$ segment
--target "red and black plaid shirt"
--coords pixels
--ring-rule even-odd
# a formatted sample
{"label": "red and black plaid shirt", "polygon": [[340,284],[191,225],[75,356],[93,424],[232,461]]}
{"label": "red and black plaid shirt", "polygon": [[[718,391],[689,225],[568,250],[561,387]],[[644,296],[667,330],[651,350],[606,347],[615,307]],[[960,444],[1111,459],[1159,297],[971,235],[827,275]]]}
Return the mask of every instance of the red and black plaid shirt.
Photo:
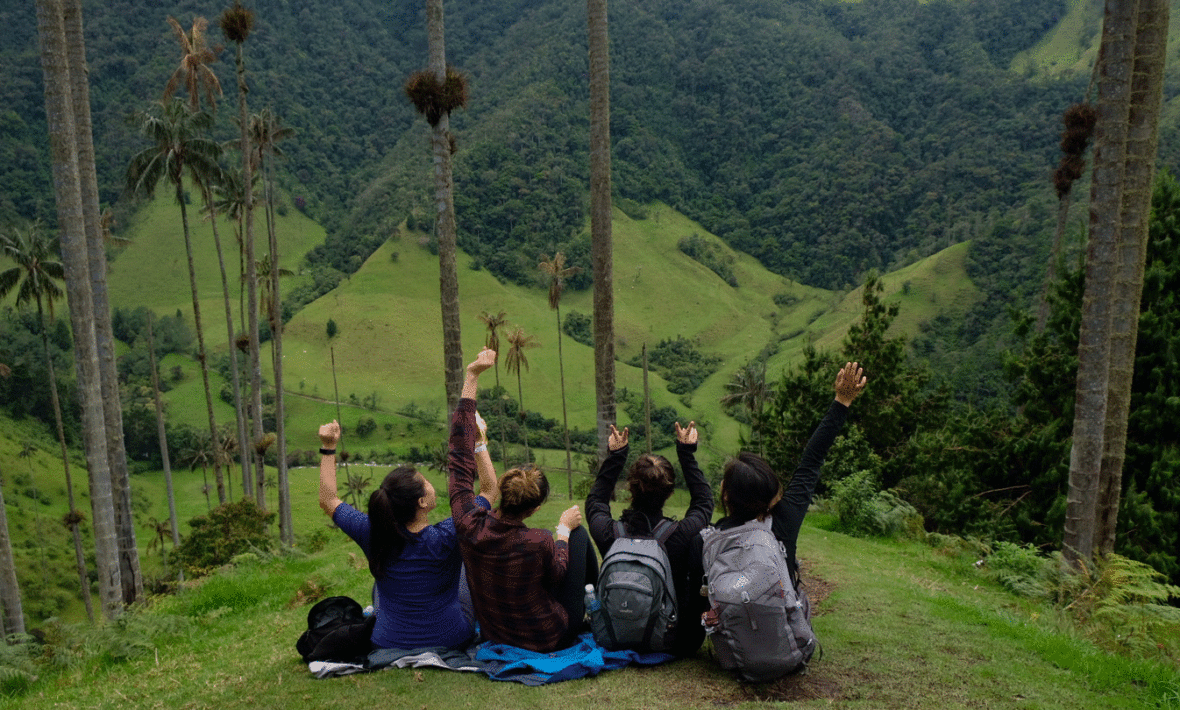
{"label": "red and black plaid shirt", "polygon": [[568,628],[568,614],[549,592],[565,577],[569,559],[568,542],[555,541],[550,531],[529,528],[522,523],[503,520],[495,513],[476,505],[473,484],[477,472],[473,451],[478,437],[474,399],[461,399],[453,417],[450,439],[448,485],[452,514],[458,533],[461,553],[467,569],[475,613],[484,637],[490,640],[542,652],[556,650]]}

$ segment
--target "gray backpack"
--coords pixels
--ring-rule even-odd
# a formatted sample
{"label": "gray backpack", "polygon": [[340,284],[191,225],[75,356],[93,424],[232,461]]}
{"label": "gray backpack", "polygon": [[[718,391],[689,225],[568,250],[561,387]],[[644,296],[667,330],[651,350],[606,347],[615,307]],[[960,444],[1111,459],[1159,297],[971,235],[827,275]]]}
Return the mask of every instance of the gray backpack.
{"label": "gray backpack", "polygon": [[772,533],[770,520],[753,520],[728,530],[706,529],[701,532],[704,541],[703,560],[711,609],[702,618],[722,668],[735,671],[746,682],[763,682],[805,669],[818,644],[810,623],[810,606],[805,594],[797,592],[791,581],[784,548]]}
{"label": "gray backpack", "polygon": [[600,600],[602,621],[599,644],[611,650],[630,649],[661,652],[671,647],[677,618],[677,601],[671,568],[664,544],[675,529],[675,524],[665,519],[656,526],[650,538],[628,537],[622,523],[615,521],[616,538],[604,558],[598,580],[597,593]]}

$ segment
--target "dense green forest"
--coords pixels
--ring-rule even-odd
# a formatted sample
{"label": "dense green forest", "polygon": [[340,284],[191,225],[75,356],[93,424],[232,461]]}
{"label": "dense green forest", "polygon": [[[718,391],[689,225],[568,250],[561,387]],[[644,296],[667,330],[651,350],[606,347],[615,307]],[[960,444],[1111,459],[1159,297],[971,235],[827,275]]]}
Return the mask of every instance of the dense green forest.
{"label": "dense green forest", "polygon": [[[666,0],[659,2],[611,7],[613,168],[617,205],[633,211],[660,199],[778,273],[807,284],[836,289],[855,287],[869,269],[888,270],[972,238],[972,275],[990,283],[989,298],[963,323],[933,323],[926,346],[930,357],[965,350],[1005,329],[1005,304],[1026,305],[1044,269],[1053,214],[1049,176],[1056,159],[1060,112],[1085,94],[1087,75],[1010,71],[1014,56],[1034,46],[1072,7],[1066,0],[945,0],[923,3],[912,0],[709,3]],[[426,63],[424,8],[415,3],[348,0],[325,7],[310,2],[263,0],[255,4],[258,28],[245,49],[253,107],[271,107],[298,138],[285,142],[278,176],[286,200],[327,227],[327,240],[308,255],[311,278],[288,295],[285,316],[333,287],[402,226],[430,228],[427,133],[401,89],[406,76]],[[587,216],[588,85],[584,6],[569,3],[471,2],[447,7],[447,58],[470,80],[470,107],[454,116],[456,205],[460,245],[471,257],[469,268],[486,269],[502,280],[533,286],[538,254],[562,250],[571,265],[584,267],[567,285],[574,290],[589,287]],[[117,232],[134,204],[120,196],[126,162],[140,144],[129,116],[157,98],[179,55],[165,17],[215,19],[222,6],[165,2],[146,10],[126,2],[85,4],[99,173],[103,203],[115,206]],[[54,222],[32,5],[1,8],[0,58],[10,75],[0,90],[0,220],[40,218]],[[975,401],[1002,392],[993,347],[957,372],[956,398]],[[232,95],[232,52],[211,66]],[[1175,164],[1174,129],[1164,126],[1164,165]],[[230,139],[236,130],[228,113],[218,119],[221,138]],[[209,42],[222,40],[214,25]],[[1079,52],[1094,39],[1085,33]]]}
{"label": "dense green forest", "polygon": [[[772,269],[802,282],[832,288],[855,285],[868,268],[886,269],[984,233],[990,224],[1042,194],[1056,154],[1057,117],[1066,105],[1083,97],[1087,77],[1010,73],[1014,54],[1032,46],[1068,9],[1065,0],[817,2],[668,2],[612,7],[614,184],[620,199],[667,202]],[[406,76],[425,63],[424,11],[417,4],[349,1],[329,5],[264,1],[256,3],[258,30],[246,49],[253,101],[272,108],[300,137],[286,146],[281,178],[287,194],[330,230],[328,241],[311,259],[349,274],[404,220],[426,218],[426,133],[400,88]],[[447,7],[448,57],[470,79],[471,107],[455,117],[457,207],[461,246],[476,257],[471,265],[518,283],[532,283],[537,253],[563,250],[574,265],[586,265],[587,67],[583,8],[577,4],[472,2]],[[111,2],[85,6],[103,202],[117,203],[125,162],[138,143],[126,117],[155,97],[173,68],[176,51],[165,17],[217,16],[221,6],[165,3],[146,11],[129,3]],[[17,5],[0,10],[7,32],[0,51],[11,78],[0,87],[1,217],[52,218],[33,8]],[[229,51],[213,67],[225,88],[234,86]],[[223,116],[220,129],[228,139],[233,123]],[[588,286],[588,270],[570,286]]]}

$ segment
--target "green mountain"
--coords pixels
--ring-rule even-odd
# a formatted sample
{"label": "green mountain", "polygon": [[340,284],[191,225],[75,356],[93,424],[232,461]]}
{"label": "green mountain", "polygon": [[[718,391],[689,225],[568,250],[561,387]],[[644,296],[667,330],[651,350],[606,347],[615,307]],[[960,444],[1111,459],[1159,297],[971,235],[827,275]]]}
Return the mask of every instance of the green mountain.
{"label": "green mountain", "polygon": [[[698,3],[670,0],[653,4],[621,4],[611,10],[613,121],[616,194],[641,204],[660,199],[777,273],[827,289],[851,287],[869,267],[887,270],[984,233],[992,222],[1031,201],[1052,200],[1047,176],[1057,158],[1058,117],[1065,106],[1083,97],[1098,18],[1089,0],[903,0]],[[400,91],[403,80],[425,62],[424,15],[420,5],[352,0],[332,4],[263,0],[252,5],[259,22],[246,50],[253,108],[272,107],[298,134],[287,145],[281,179],[287,194],[327,228],[328,246],[313,253],[313,261],[352,273],[403,219],[426,217],[428,156],[425,127]],[[462,247],[500,279],[530,285],[537,254],[562,249],[574,264],[585,264],[587,66],[583,8],[554,2],[471,2],[447,7],[448,58],[469,77],[469,110],[455,114],[457,206]],[[130,2],[87,3],[86,14],[103,200],[117,202],[123,167],[140,142],[125,117],[158,97],[179,55],[164,18],[174,14],[185,27],[197,13],[214,20],[223,7],[166,4],[146,11]],[[52,216],[32,6],[0,9],[9,32],[0,41],[0,54],[11,77],[0,89],[0,151],[1,218]],[[229,51],[213,66],[227,90],[234,86]],[[1165,166],[1177,158],[1174,120],[1164,130]],[[223,115],[219,131],[230,138],[233,121]]]}

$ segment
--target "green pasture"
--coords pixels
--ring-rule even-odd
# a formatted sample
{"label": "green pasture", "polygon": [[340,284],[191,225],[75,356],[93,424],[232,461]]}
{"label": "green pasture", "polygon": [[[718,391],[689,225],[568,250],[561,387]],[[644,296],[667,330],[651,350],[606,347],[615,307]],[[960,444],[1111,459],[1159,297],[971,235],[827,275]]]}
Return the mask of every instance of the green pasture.
{"label": "green pasture", "polygon": [[[861,312],[860,289],[842,294],[802,285],[769,272],[747,255],[735,253],[693,221],[663,204],[654,203],[643,220],[633,220],[617,209],[614,214],[614,267],[617,386],[642,392],[642,370],[623,363],[667,338],[691,338],[702,351],[724,358],[720,368],[690,395],[669,394],[658,374],[649,375],[654,407],[672,405],[687,418],[703,422],[709,445],[726,452],[736,448],[740,426],[721,412],[718,403],[733,372],[763,351],[772,352],[767,371],[772,380],[799,357],[805,344],[834,349]],[[379,436],[388,421],[398,430],[386,443],[412,445],[439,441],[406,430],[407,419],[394,413],[408,405],[445,412],[437,258],[421,245],[424,235],[403,231],[379,248],[357,273],[295,315],[284,331],[284,370],[291,448],[299,448],[296,439],[334,411],[314,405],[315,401],[361,404],[375,397]],[[525,408],[555,419],[561,416],[555,313],[548,308],[544,289],[502,284],[485,271],[472,269],[470,256],[458,254],[462,335],[465,358],[472,359],[487,337],[480,313],[506,311],[510,329],[520,326],[540,344],[526,351],[529,365],[520,382]],[[111,303],[125,307],[146,305],[159,313],[192,313],[177,208],[166,199],[148,203],[131,225],[132,243],[112,262]],[[903,305],[894,332],[913,335],[923,321],[941,313],[956,315],[967,308],[978,292],[963,271],[965,242],[885,276],[886,297]],[[586,429],[594,425],[593,350],[564,336],[562,344],[570,426]],[[208,344],[213,353],[224,352],[224,308],[208,224],[195,220],[203,317]],[[302,255],[323,237],[322,230],[293,209],[277,223],[285,266],[298,274]],[[204,428],[208,422],[198,375],[166,394],[172,420]],[[710,241],[732,258],[737,288],[677,249],[678,240],[695,234]],[[592,314],[591,291],[566,291],[561,307],[563,317],[571,311]],[[237,259],[230,223],[222,229],[228,259]],[[516,397],[517,379],[500,367],[500,383]],[[218,400],[214,411],[218,422],[229,422],[232,411]],[[337,335],[329,340],[326,329],[329,318],[337,324]],[[347,426],[363,413],[341,413]],[[495,384],[495,372],[483,376],[484,386]],[[271,379],[269,358],[264,356],[264,378]],[[216,375],[211,385],[216,396],[222,384]],[[283,280],[287,289],[298,277]],[[236,274],[236,260],[226,264]]]}

